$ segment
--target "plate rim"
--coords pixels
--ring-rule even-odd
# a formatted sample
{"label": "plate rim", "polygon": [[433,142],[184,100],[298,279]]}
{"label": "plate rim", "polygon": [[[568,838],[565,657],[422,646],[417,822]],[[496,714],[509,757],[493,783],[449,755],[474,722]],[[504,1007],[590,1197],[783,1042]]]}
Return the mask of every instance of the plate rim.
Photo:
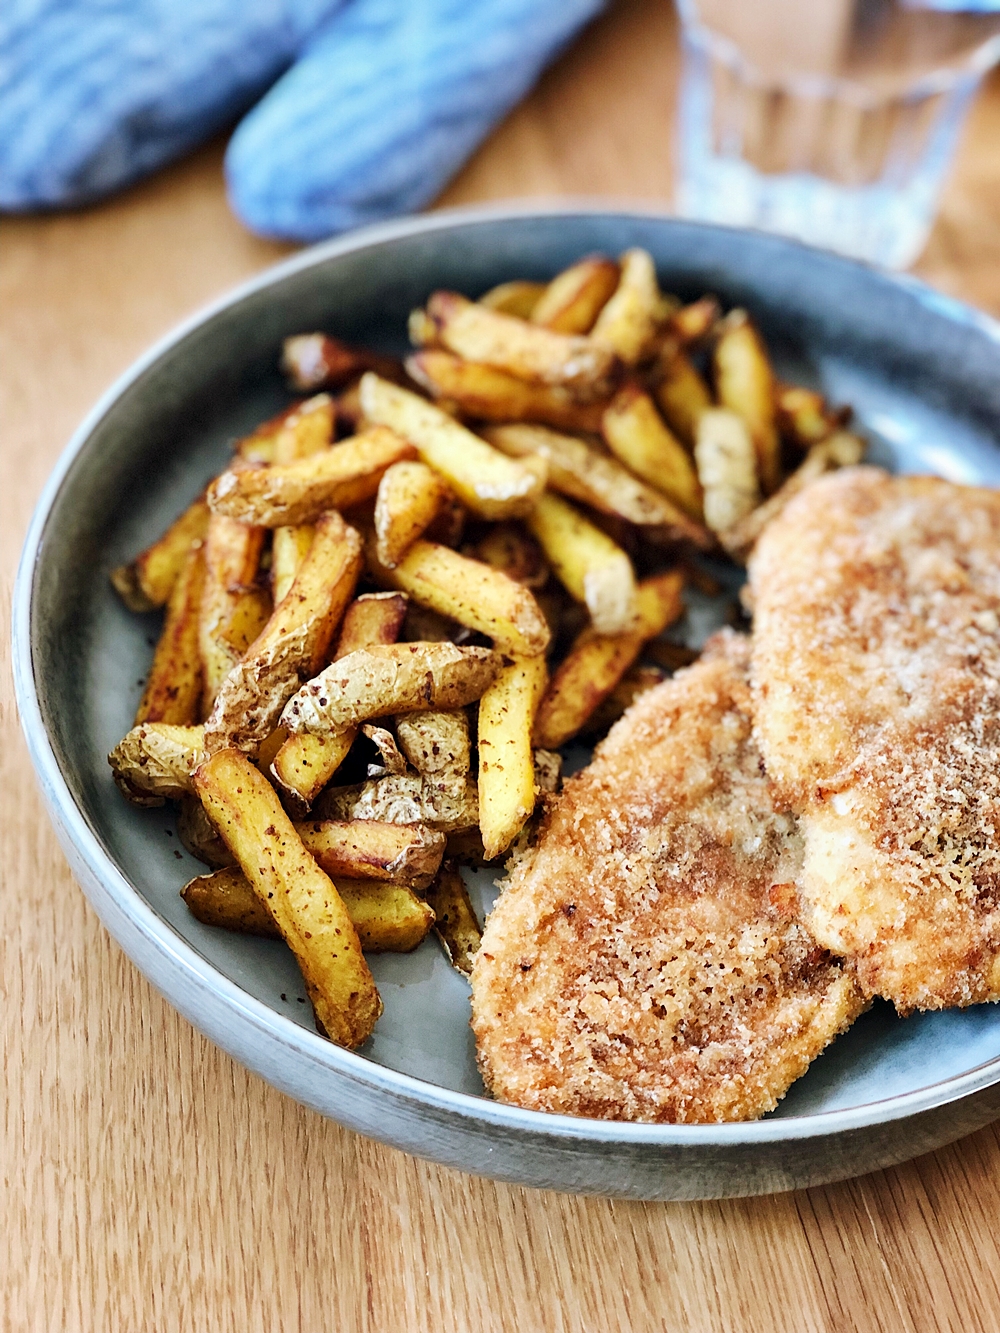
{"label": "plate rim", "polygon": [[[851,1107],[781,1118],[708,1125],[656,1124],[590,1119],[515,1107],[481,1095],[452,1090],[380,1064],[362,1054],[339,1047],[289,1019],[230,980],[153,909],[112,860],[75,801],[59,765],[42,713],[32,653],[32,617],[36,574],[49,518],[72,468],[105,415],[142,375],[197,329],[231,307],[297,273],[367,247],[465,224],[583,215],[643,218],[688,229],[743,235],[750,230],[677,218],[655,206],[571,198],[554,201],[536,200],[465,206],[373,224],[303,249],[267,267],[196,310],[155,341],[100,396],[66,443],[38,498],[24,540],[12,596],[11,639],[15,702],[34,770],[52,814],[90,873],[149,948],[159,953],[179,977],[218,998],[223,1007],[234,1010],[299,1060],[377,1092],[490,1128],[571,1142],[652,1148],[755,1146],[787,1140],[802,1141],[890,1124],[960,1101],[1000,1082],[1000,1056],[919,1089]],[[1000,349],[1000,322],[911,275],[895,273],[770,233],[754,232],[779,248],[803,249],[834,264],[863,269],[904,290],[941,316],[976,329]],[[148,970],[132,958],[148,979]]]}

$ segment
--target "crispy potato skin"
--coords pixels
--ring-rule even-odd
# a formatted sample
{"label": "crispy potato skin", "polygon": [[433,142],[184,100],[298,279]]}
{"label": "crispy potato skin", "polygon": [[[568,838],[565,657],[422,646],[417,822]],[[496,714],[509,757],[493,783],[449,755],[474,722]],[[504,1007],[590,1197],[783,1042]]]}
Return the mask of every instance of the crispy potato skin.
{"label": "crispy potato skin", "polygon": [[536,715],[534,745],[547,750],[558,749],[582,729],[596,708],[604,701],[637,658],[645,641],[661,633],[682,611],[683,573],[674,571],[644,580],[638,586],[636,626],[631,630],[619,635],[601,635],[588,628],[582,632],[554,674]]}
{"label": "crispy potato skin", "polygon": [[418,604],[491,637],[499,650],[531,656],[546,652],[549,642],[548,626],[531,592],[500,571],[445,547],[422,540],[417,540],[394,570],[375,568],[378,578],[404,591]]}
{"label": "crispy potato skin", "polygon": [[428,300],[425,312],[441,345],[470,362],[494,366],[524,380],[572,387],[583,402],[606,396],[619,370],[613,350],[581,337],[556,332],[495,311],[453,292],[438,291]]}
{"label": "crispy potato skin", "polygon": [[116,783],[129,802],[145,806],[160,806],[168,799],[179,799],[193,789],[191,776],[203,756],[203,728],[199,726],[181,726],[163,723],[145,723],[134,727],[110,753],[108,759]]}
{"label": "crispy potato skin", "polygon": [[205,743],[207,752],[233,745],[254,753],[278,723],[282,708],[303,682],[320,671],[330,643],[353,593],[362,565],[362,538],[334,511],[319,518],[312,545],[285,599],[276,607],[268,624],[222,683],[205,729]]}
{"label": "crispy potato skin", "polygon": [[699,419],[695,458],[702,490],[706,523],[714,532],[726,532],[747,518],[760,503],[761,497],[759,482],[757,452],[747,424],[739,414],[727,408],[713,408],[704,412]]}
{"label": "crispy potato skin", "polygon": [[[304,814],[322,789],[330,780],[348,753],[355,737],[353,728],[335,735],[319,736],[304,733],[288,736],[272,761],[270,773],[284,799],[293,813]],[[333,656],[334,660],[367,645],[394,643],[398,637],[406,614],[408,600],[403,593],[364,594],[349,605],[345,614],[338,643]]]}
{"label": "crispy potato skin", "polygon": [[499,673],[480,701],[478,720],[479,768],[478,772],[479,820],[486,859],[492,859],[507,850],[534,809],[536,794],[532,733],[535,715],[547,683],[548,675],[544,657],[515,659]]}
{"label": "crispy potato skin", "polygon": [[340,877],[398,882],[414,889],[425,889],[437,874],[447,841],[442,833],[416,825],[407,826],[374,820],[308,820],[294,824],[304,844],[319,864],[339,885]]}
{"label": "crispy potato skin", "polygon": [[373,497],[388,466],[415,455],[413,446],[393,431],[381,426],[374,426],[360,434],[313,455],[292,462],[265,467],[243,468],[224,472],[209,487],[208,502],[213,512],[267,528],[314,523],[325,511],[350,507]]}
{"label": "crispy potato skin", "polygon": [[205,497],[199,497],[175,521],[159,540],[142,552],[135,560],[112,571],[111,582],[130,610],[141,613],[166,605],[182,570],[191,547],[205,537],[210,515]]}
{"label": "crispy potato skin", "polygon": [[402,372],[400,364],[392,358],[348,345],[340,340],[321,333],[290,336],[284,340],[281,366],[294,390],[311,393],[320,388],[336,388],[370,369],[393,379],[400,377]]}
{"label": "crispy potato skin", "polygon": [[793,825],[767,781],[753,737],[744,643],[733,637],[699,664],[644,695],[612,730],[587,769],[572,778],[551,805],[536,847],[520,860],[487,923],[472,969],[473,1025],[484,1079],[497,1097],[526,1108],[597,1118],[673,1123],[710,1123],[752,1119],[773,1108],[812,1059],[866,1007],[853,978],[824,952],[795,920],[792,881],[800,849]]}
{"label": "crispy potato skin", "polygon": [[449,834],[478,827],[479,806],[477,785],[467,776],[406,774],[388,776],[347,787],[328,787],[317,800],[315,810],[316,817],[344,820],[376,820],[403,825],[422,825]]}
{"label": "crispy potato skin", "polygon": [[400,716],[395,719],[399,744],[406,758],[418,773],[430,777],[464,777],[470,772],[471,756],[468,716],[463,708],[454,710],[419,712]]}
{"label": "crispy potato skin", "polygon": [[395,567],[414,541],[425,532],[448,497],[449,492],[443,480],[424,463],[403,461],[390,467],[382,478],[376,500],[374,519],[378,560],[389,568]]}
{"label": "crispy potato skin", "polygon": [[209,757],[195,773],[194,783],[203,805],[261,901],[267,905],[300,966],[319,1023],[331,1039],[352,1049],[369,1038],[382,1009],[377,989],[363,957],[358,934],[335,887],[303,845],[272,787],[240,751],[226,748]]}
{"label": "crispy potato skin", "polygon": [[293,733],[309,731],[325,734],[339,731],[375,717],[427,709],[458,708],[477,700],[494,678],[501,665],[500,654],[485,648],[460,648],[448,642],[439,643],[413,643],[366,647],[339,659],[306,684],[287,702],[281,721]]}
{"label": "crispy potato skin", "polygon": [[135,724],[162,722],[177,725],[190,725],[198,720],[202,683],[202,670],[199,649],[199,613],[205,578],[204,554],[200,543],[189,549],[170,596],[163,629],[157,645],[144,692],[135,716]]}
{"label": "crispy potato skin", "polygon": [[361,401],[366,417],[397,432],[415,447],[424,463],[440,475],[463,504],[483,518],[494,519],[517,516],[530,511],[545,485],[546,471],[544,465],[514,461],[494,449],[439,408],[414,393],[369,374],[361,380]]}

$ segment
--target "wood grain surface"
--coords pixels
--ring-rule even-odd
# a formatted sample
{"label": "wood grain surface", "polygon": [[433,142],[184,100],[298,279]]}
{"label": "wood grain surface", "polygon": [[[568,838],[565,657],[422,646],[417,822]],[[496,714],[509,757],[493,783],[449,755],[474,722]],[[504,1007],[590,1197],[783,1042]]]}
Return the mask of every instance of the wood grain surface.
{"label": "wood grain surface", "polygon": [[[991,1332],[1000,1328],[1000,1141],[995,1127],[898,1169],[831,1187],[764,1199],[685,1205],[622,1204],[508,1188],[417,1161],[352,1135],[281,1096],[198,1035],[151,989],[104,932],[70,877],[36,794],[17,724],[4,660],[0,753],[3,827],[0,971],[5,1088],[0,1163],[4,1254],[0,1261],[0,1327],[4,1330],[315,1330],[451,1333],[674,1330],[791,1333],[889,1330]],[[0,370],[3,476],[0,498],[4,609],[30,508],[70,431],[100,392],[148,343],[189,312],[285,251],[246,234],[226,210],[217,144],[106,205],[74,214],[4,221],[0,230]],[[665,0],[623,0],[580,40],[451,185],[446,204],[517,195],[581,195],[668,201],[676,39]],[[917,270],[941,287],[993,311],[1000,310],[1000,205],[995,148],[1000,130],[1000,84],[991,85],[973,113],[936,232]]]}

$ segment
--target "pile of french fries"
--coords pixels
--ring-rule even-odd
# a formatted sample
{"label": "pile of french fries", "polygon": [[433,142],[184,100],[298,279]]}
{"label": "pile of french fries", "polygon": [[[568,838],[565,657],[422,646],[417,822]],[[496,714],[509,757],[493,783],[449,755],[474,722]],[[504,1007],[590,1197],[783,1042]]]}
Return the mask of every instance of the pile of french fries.
{"label": "pile of french fries", "polygon": [[778,383],[762,340],[745,310],[722,311],[712,296],[687,305],[661,292],[651,256],[637,248],[619,258],[587,257],[545,284],[514,280],[473,299],[439,290],[409,320],[415,352],[403,363],[313,333],[287,339],[282,364],[294,391],[308,395],[237,443],[230,464],[155,543],[111,578],[132,611],[165,610],[165,621],[133,728],[108,758],[124,797],[141,807],[176,803],[180,838],[212,870],[184,887],[183,898],[197,919],[219,927],[284,938],[298,959],[320,1031],[349,1048],[367,1040],[382,1009],[365,952],[412,949],[434,928],[455,966],[468,973],[481,933],[457,863],[490,863],[529,844],[542,795],[559,787],[560,748],[577,737],[600,738],[631,701],[693,655],[659,638],[682,614],[685,578],[703,582],[696,553],[746,557],[766,522],[813,476],[861,458],[863,445],[816,391]]}

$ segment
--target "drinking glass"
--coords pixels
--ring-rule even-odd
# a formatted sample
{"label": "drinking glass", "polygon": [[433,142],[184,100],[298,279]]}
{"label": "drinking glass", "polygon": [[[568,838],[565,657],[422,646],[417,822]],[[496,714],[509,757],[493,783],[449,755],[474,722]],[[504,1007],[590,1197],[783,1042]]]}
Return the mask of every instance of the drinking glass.
{"label": "drinking glass", "polygon": [[923,249],[966,111],[984,74],[1000,59],[1000,0],[762,0],[677,0],[682,23],[683,65],[679,112],[677,209],[683,216],[775,231],[891,267],[907,267]]}

